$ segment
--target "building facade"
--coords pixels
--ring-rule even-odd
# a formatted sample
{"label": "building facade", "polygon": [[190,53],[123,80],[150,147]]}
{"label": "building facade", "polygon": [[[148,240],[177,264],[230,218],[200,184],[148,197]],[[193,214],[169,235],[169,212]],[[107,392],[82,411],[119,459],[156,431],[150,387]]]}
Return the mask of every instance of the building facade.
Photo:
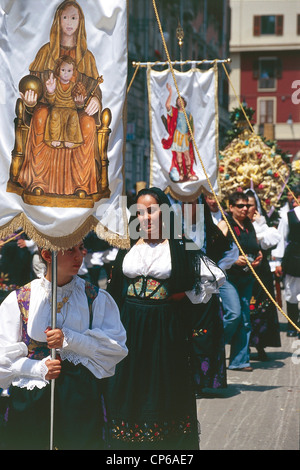
{"label": "building facade", "polygon": [[[231,66],[231,78],[234,89],[240,100],[255,110],[253,120],[255,124],[255,131],[266,137],[277,141],[279,148],[288,153],[292,157],[299,156],[300,146],[300,0],[230,0],[232,14],[230,48]],[[238,106],[234,91],[230,88],[229,95],[229,110]]]}
{"label": "building facade", "polygon": [[[229,33],[230,17],[229,0],[163,0],[156,3],[159,17],[161,23],[169,54],[172,61],[185,61],[189,60],[198,61],[205,59],[225,59],[229,57]],[[136,182],[141,181],[149,182],[150,138],[148,108],[148,96],[146,74],[146,68],[139,68],[129,90],[127,100],[127,126],[124,174],[127,192],[135,189]],[[128,84],[130,84],[135,72],[132,62],[151,62],[167,60],[152,2],[147,0],[130,0],[129,5],[128,68]],[[219,107],[220,141],[225,134],[228,124],[228,84],[224,72],[220,66],[219,79]],[[182,28],[184,34],[182,46],[179,46],[177,31],[178,27]],[[156,70],[162,70],[161,66],[156,66]],[[184,70],[191,65],[182,67]]]}

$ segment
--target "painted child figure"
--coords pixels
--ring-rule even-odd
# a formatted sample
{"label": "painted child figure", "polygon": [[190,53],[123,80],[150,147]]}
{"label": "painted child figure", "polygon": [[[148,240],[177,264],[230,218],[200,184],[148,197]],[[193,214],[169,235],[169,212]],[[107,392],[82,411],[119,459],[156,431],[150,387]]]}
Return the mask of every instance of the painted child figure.
{"label": "painted child figure", "polygon": [[[50,444],[50,380],[55,378],[54,417],[54,436],[53,443],[56,448],[63,450],[79,449],[84,450],[105,448],[105,407],[103,398],[105,391],[106,378],[115,373],[115,367],[127,354],[125,330],[121,322],[118,307],[112,298],[106,291],[99,289],[80,278],[77,274],[86,251],[82,243],[68,250],[57,252],[57,324],[55,329],[48,328],[51,323],[51,302],[52,298],[51,275],[52,254],[47,250],[41,250],[41,255],[47,266],[46,275],[11,293],[0,306],[0,388],[9,389],[10,396],[7,421],[1,441],[1,447],[10,450],[46,450]],[[49,349],[57,349],[57,359],[51,358]]]}
{"label": "painted child figure", "polygon": [[77,108],[83,108],[86,97],[86,92],[82,83],[73,83],[72,79],[75,75],[76,71],[76,64],[73,58],[69,56],[63,56],[58,59],[55,70],[54,75],[51,73],[50,78],[45,82],[46,90],[46,98],[50,105],[52,105],[46,124],[45,133],[45,142],[50,146],[59,148],[63,147],[72,148],[79,146],[83,143],[83,138],[80,126]]}

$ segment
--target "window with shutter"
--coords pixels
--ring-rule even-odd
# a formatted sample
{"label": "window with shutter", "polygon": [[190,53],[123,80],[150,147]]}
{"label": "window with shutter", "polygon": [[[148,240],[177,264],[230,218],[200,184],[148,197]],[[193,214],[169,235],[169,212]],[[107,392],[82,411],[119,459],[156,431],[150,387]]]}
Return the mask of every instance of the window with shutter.
{"label": "window with shutter", "polygon": [[264,58],[259,58],[259,73],[258,86],[258,90],[271,90],[269,89],[276,90],[276,81],[278,62],[278,58]]}
{"label": "window with shutter", "polygon": [[283,15],[277,15],[276,18],[276,35],[283,35]]}
{"label": "window with shutter", "polygon": [[300,14],[298,14],[297,17],[297,35],[300,35]]}
{"label": "window with shutter", "polygon": [[253,31],[254,36],[267,35],[283,35],[284,15],[263,15],[261,16],[254,16]]}
{"label": "window with shutter", "polygon": [[253,27],[253,35],[255,36],[259,36],[261,33],[261,17],[259,16],[254,16]]}
{"label": "window with shutter", "polygon": [[258,113],[259,125],[268,123],[271,124],[275,123],[275,98],[259,98],[258,101]]}

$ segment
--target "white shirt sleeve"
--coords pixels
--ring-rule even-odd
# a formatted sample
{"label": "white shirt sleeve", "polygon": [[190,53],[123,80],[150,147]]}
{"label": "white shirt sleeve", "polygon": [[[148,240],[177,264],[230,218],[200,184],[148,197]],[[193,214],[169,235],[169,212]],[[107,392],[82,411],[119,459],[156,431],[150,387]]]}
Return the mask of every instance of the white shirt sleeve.
{"label": "white shirt sleeve", "polygon": [[31,254],[37,253],[38,252],[38,248],[36,244],[33,240],[29,239],[31,240],[25,240],[26,247],[27,247]]}
{"label": "white shirt sleeve", "polygon": [[280,236],[280,238],[279,242],[274,250],[272,250],[272,256],[280,261],[283,258],[286,245],[287,245],[288,229],[288,222],[287,213],[284,213],[281,218],[278,227],[278,232]]}
{"label": "white shirt sleeve", "polygon": [[239,257],[239,250],[236,244],[232,242],[230,249],[225,252],[223,256],[218,263],[218,266],[224,271],[225,271],[231,268],[234,263],[236,262]]}
{"label": "white shirt sleeve", "polygon": [[105,291],[100,289],[98,295],[93,304],[93,327],[83,332],[78,332],[73,330],[69,327],[63,327],[63,331],[66,345],[60,351],[61,358],[69,360],[76,364],[81,363],[86,367],[98,378],[110,377],[114,374],[116,364],[122,360],[127,355],[128,351],[126,345],[126,332],[121,322],[118,308],[112,297]]}
{"label": "white shirt sleeve", "polygon": [[277,246],[281,239],[281,236],[278,230],[274,227],[269,227],[267,224],[264,216],[261,216],[253,222],[253,226],[254,226],[258,242],[263,250],[266,250],[272,247]]}
{"label": "white shirt sleeve", "polygon": [[216,264],[206,257],[207,258],[201,259],[200,269],[201,283],[199,287],[200,292],[196,292],[195,288],[192,290],[184,292],[193,304],[206,303],[209,301],[213,294],[219,293],[219,287],[223,285],[226,280],[226,276],[222,269],[219,268]]}
{"label": "white shirt sleeve", "polygon": [[[93,320],[92,329],[89,329],[89,310],[83,279],[77,278],[69,285],[58,289],[59,300],[72,291],[69,301],[57,316],[57,327],[62,329],[65,336],[64,347],[59,350],[62,360],[68,360],[76,365],[80,363],[86,367],[98,378],[108,377],[114,374],[116,364],[124,358],[127,354],[125,330],[121,322],[118,307],[112,298],[106,291],[100,290],[97,297],[93,303]],[[0,308],[0,387],[5,389],[12,385],[32,389],[36,387],[41,388],[49,384],[45,377],[48,371],[45,361],[50,358],[50,351],[48,356],[42,360],[29,359],[27,346],[22,340],[22,325],[20,313],[15,291],[5,299]],[[31,293],[27,331],[29,336],[37,341],[46,342],[45,330],[51,323],[51,284],[42,279],[38,279],[31,282]]]}
{"label": "white shirt sleeve", "polygon": [[44,379],[48,370],[45,364],[46,358],[42,361],[35,360],[27,358],[28,350],[21,337],[21,325],[20,312],[15,292],[12,292],[2,303],[0,309],[0,387],[4,389],[9,388],[10,384],[31,389],[35,386],[41,388],[49,382]]}

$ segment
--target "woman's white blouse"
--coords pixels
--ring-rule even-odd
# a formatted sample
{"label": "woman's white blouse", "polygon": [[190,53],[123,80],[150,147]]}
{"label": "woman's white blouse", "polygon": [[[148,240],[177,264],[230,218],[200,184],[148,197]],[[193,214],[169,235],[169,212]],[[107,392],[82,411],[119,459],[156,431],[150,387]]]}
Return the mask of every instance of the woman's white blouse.
{"label": "woman's white blouse", "polygon": [[[76,275],[70,283],[62,287],[57,287],[57,301],[61,302],[64,297],[70,297],[57,315],[57,327],[62,329],[64,336],[64,345],[58,352],[63,360],[68,360],[75,364],[82,364],[94,374],[99,379],[114,375],[115,367],[127,354],[125,330],[121,322],[118,308],[115,302],[107,292],[101,289],[93,303],[93,319],[92,328],[89,330],[89,310],[87,297],[85,291],[85,281]],[[12,384],[16,386],[32,389],[36,387],[42,388],[49,382],[44,378],[48,371],[45,362],[50,356],[41,361],[27,358],[28,350],[21,337],[22,325],[19,307],[17,301],[16,292],[12,292],[2,303],[0,309],[0,387],[5,389]],[[30,338],[40,342],[46,342],[45,329],[51,325],[51,283],[43,278],[31,281],[31,289],[27,332]]]}
{"label": "woman's white blouse", "polygon": [[257,239],[262,249],[265,250],[274,247],[279,243],[281,239],[281,235],[275,227],[269,227],[267,224],[264,216],[260,215],[261,216],[253,221],[253,225],[256,233]]}
{"label": "woman's white blouse", "polygon": [[[153,243],[138,243],[133,246],[124,258],[122,267],[124,275],[130,278],[134,278],[138,276],[147,276],[159,279],[168,279],[171,275],[171,260],[170,249],[168,239],[162,243],[157,244]],[[222,270],[216,267],[214,271],[214,276],[206,267],[203,262],[201,264],[201,292],[196,294],[194,290],[187,291],[185,292],[190,301],[195,304],[208,302],[213,294],[219,292],[218,287],[224,283],[226,278]]]}
{"label": "woman's white blouse", "polygon": [[168,279],[171,274],[171,259],[169,245],[168,241],[159,244],[149,243],[138,243],[133,246],[123,259],[123,272],[127,277],[132,278],[139,276],[147,276],[159,279]]}
{"label": "woman's white blouse", "polygon": [[[282,217],[279,222],[278,231],[281,235],[281,239],[276,248],[272,251],[272,255],[280,265],[288,242],[289,227],[288,222],[288,211],[282,213]],[[285,300],[288,302],[297,304],[299,302],[300,292],[300,278],[287,274],[284,276],[284,280]],[[295,206],[294,211],[299,221],[300,221],[300,206]]]}

